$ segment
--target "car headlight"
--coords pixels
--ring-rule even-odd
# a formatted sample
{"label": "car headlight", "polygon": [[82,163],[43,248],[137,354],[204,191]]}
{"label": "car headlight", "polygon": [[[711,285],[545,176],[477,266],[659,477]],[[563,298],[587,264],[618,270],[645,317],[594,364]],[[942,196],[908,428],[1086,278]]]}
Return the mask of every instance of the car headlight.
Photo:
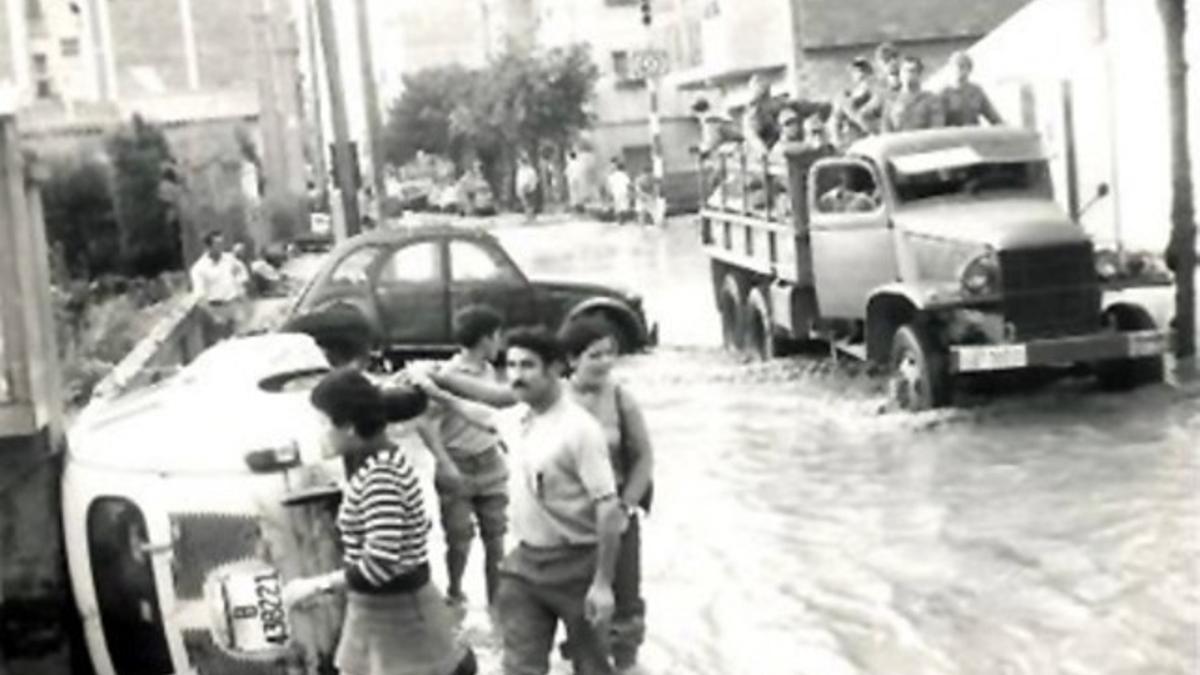
{"label": "car headlight", "polygon": [[991,294],[997,290],[999,278],[999,262],[994,252],[990,250],[973,258],[963,269],[960,275],[960,282],[963,290],[966,294],[975,296]]}

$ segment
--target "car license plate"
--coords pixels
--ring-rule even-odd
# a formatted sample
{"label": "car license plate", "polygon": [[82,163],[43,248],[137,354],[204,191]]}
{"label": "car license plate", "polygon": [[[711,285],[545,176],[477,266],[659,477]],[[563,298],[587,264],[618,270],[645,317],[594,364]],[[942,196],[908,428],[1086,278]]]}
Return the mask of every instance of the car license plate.
{"label": "car license plate", "polygon": [[254,652],[272,650],[284,646],[288,639],[288,628],[281,593],[281,585],[278,573],[272,570],[260,569],[231,571],[221,580],[231,649],[243,652]]}
{"label": "car license plate", "polygon": [[966,372],[990,371],[1027,367],[1028,363],[1026,345],[996,345],[994,346],[983,346],[961,347],[956,349],[958,356],[958,372]]}

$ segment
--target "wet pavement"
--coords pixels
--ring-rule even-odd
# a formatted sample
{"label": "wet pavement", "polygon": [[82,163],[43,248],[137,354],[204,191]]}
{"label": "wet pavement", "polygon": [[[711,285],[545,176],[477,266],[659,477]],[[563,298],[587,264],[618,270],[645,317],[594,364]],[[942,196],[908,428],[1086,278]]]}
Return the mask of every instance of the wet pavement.
{"label": "wet pavement", "polygon": [[[969,401],[967,407],[916,415],[885,412],[881,382],[814,357],[748,365],[721,351],[707,265],[690,225],[678,221],[665,230],[594,224],[531,226],[498,232],[520,265],[529,270],[630,285],[645,292],[648,311],[661,323],[662,347],[624,361],[618,372],[646,410],[657,452],[655,512],[645,525],[645,593],[649,606],[649,642],[643,654],[643,671],[657,675],[1024,674],[1188,674],[1198,672],[1200,485],[1200,399],[1163,385],[1124,395],[1101,394],[1083,379]],[[467,616],[467,634],[480,648],[485,672],[495,672],[496,649],[481,607]],[[479,583],[478,554],[468,577]]]}

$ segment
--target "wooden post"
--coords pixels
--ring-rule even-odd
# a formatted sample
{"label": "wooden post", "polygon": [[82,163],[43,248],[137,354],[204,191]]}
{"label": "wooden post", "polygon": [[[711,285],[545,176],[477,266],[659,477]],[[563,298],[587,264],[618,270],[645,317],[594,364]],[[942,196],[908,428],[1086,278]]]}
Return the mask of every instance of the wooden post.
{"label": "wooden post", "polygon": [[361,224],[358,209],[356,178],[354,172],[355,163],[351,153],[348,121],[340,58],[338,49],[335,19],[331,0],[316,0],[318,28],[325,60],[334,138],[334,163],[347,236],[352,236],[360,232]]}
{"label": "wooden post", "polygon": [[6,544],[0,548],[0,616],[5,617],[0,630],[0,672],[69,672],[78,625],[70,620],[77,615],[72,607],[61,545],[60,470],[64,439],[61,389],[52,309],[49,263],[33,161],[22,152],[13,110],[0,111],[0,534]]}

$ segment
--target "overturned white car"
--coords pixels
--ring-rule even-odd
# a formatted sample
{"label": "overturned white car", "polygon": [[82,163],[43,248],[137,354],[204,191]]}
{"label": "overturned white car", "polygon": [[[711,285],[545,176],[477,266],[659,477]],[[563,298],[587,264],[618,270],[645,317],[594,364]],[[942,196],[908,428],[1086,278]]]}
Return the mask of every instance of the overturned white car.
{"label": "overturned white car", "polygon": [[333,570],[340,562],[333,516],[342,464],[322,458],[319,414],[308,404],[309,391],[328,369],[323,354],[307,336],[276,334],[228,341],[211,348],[180,373],[165,382],[87,410],[73,428],[63,480],[64,525],[71,578],[94,668],[101,675],[153,675],[175,673],[236,674],[322,672],[332,661],[342,609],[335,598],[289,621],[279,598],[281,579]]}

